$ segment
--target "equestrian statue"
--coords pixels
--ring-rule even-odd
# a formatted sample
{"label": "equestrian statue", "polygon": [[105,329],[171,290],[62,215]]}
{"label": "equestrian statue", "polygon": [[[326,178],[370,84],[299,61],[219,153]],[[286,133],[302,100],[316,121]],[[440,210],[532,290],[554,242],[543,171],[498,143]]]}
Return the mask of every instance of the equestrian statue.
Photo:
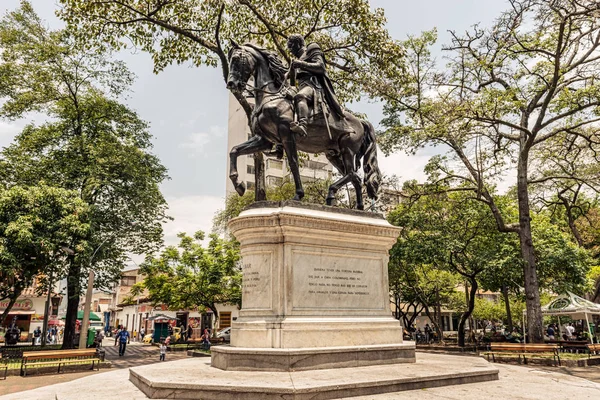
{"label": "equestrian statue", "polygon": [[[275,53],[251,44],[239,45],[233,41],[228,55],[229,69],[227,89],[240,93],[247,89],[252,90],[255,100],[251,123],[254,134],[248,141],[233,147],[230,153],[230,177],[238,194],[244,195],[246,185],[238,180],[237,160],[239,156],[272,151],[275,145],[275,153],[281,158],[284,150],[295,185],[295,200],[300,201],[304,195],[299,169],[298,150],[310,153],[324,153],[331,164],[338,170],[342,177],[329,187],[326,203],[331,206],[338,189],[351,182],[356,192],[357,209],[364,209],[361,179],[357,172],[362,161],[365,187],[369,198],[376,200],[381,178],[378,166],[375,133],[372,124],[356,117],[343,109],[338,100],[327,74],[324,54],[318,44],[312,43],[306,46],[303,35],[291,35],[286,45],[294,58],[287,69]],[[253,76],[253,86],[248,83]]]}

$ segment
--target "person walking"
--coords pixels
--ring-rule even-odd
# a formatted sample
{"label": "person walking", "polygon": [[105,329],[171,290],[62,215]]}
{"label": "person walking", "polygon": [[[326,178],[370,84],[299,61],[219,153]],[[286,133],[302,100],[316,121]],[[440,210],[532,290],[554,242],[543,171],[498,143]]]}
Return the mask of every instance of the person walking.
{"label": "person walking", "polygon": [[119,340],[119,356],[123,356],[125,352],[126,348],[126,346],[130,341],[130,335],[126,327],[123,327],[123,328],[118,334],[116,338],[117,339]]}
{"label": "person walking", "polygon": [[34,330],[33,335],[33,340],[32,345],[40,345],[41,343],[41,338],[42,332],[39,326]]}
{"label": "person walking", "polygon": [[121,326],[120,324],[118,327],[115,335],[115,339],[114,346],[116,346],[118,342],[118,337],[121,331],[122,331]]}
{"label": "person walking", "polygon": [[143,342],[145,335],[145,329],[143,326],[140,330],[140,335],[142,343]]}
{"label": "person walking", "polygon": [[164,341],[160,343],[160,361],[165,361],[166,354],[167,350],[167,346],[165,342]]}

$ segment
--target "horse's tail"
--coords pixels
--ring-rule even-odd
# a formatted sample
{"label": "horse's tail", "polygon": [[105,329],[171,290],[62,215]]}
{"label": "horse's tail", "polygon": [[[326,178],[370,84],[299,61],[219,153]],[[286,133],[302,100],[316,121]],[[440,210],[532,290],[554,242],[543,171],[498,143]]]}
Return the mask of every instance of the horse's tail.
{"label": "horse's tail", "polygon": [[375,130],[372,124],[365,120],[361,120],[364,130],[364,140],[363,144],[365,152],[361,151],[364,155],[363,161],[364,185],[366,186],[368,197],[372,199],[377,199],[377,195],[381,180],[381,173],[378,166],[377,155],[377,150],[375,134]]}

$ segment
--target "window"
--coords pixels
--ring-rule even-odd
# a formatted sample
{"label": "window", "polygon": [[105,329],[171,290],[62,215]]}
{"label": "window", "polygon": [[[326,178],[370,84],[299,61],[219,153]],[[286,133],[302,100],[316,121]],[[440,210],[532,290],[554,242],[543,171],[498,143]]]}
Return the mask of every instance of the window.
{"label": "window", "polygon": [[136,282],[136,277],[134,276],[123,276],[121,280],[121,286],[133,286]]}
{"label": "window", "polygon": [[316,169],[314,170],[321,169],[326,169],[324,168],[328,165],[326,163],[310,160],[308,160],[306,164],[306,167],[310,169]]}
{"label": "window", "polygon": [[231,312],[220,312],[219,317],[220,323],[219,321],[220,329],[224,329],[230,327],[231,327]]}
{"label": "window", "polygon": [[283,161],[281,160],[276,160],[268,159],[267,162],[267,169],[270,169],[283,170]]}
{"label": "window", "polygon": [[247,165],[247,173],[250,174],[255,174],[255,169],[254,165]]}
{"label": "window", "polygon": [[281,177],[269,176],[267,178],[267,185],[270,186],[279,186],[282,184],[283,180]]}

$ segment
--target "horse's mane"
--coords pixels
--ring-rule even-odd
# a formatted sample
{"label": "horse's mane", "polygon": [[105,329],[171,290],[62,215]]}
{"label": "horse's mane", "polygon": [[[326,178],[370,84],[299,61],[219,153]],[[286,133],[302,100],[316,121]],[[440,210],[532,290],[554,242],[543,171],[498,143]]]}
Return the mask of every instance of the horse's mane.
{"label": "horse's mane", "polygon": [[289,71],[283,64],[277,54],[273,51],[262,48],[250,43],[248,43],[243,46],[249,47],[259,53],[263,57],[264,57],[273,76],[275,83],[279,85],[283,85],[284,75]]}

